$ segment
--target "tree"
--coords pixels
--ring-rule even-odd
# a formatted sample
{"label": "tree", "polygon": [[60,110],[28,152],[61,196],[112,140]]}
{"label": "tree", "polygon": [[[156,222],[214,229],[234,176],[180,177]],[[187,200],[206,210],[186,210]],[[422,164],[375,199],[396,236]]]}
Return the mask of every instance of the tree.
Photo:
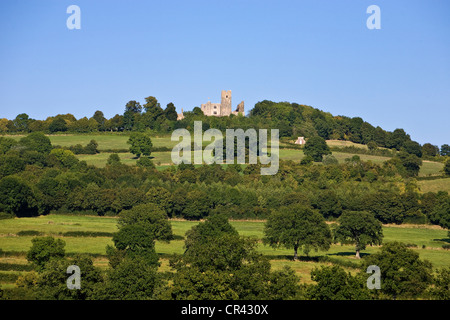
{"label": "tree", "polygon": [[335,191],[327,189],[317,192],[316,197],[312,197],[312,204],[313,208],[317,209],[321,215],[325,218],[335,217],[336,218],[340,216],[342,212],[342,206],[341,201],[337,195]]}
{"label": "tree", "polygon": [[446,161],[444,167],[444,171],[445,175],[450,175],[450,159]]}
{"label": "tree", "polygon": [[288,249],[294,248],[294,260],[297,260],[297,253],[298,249],[302,249],[307,255],[311,249],[328,250],[331,244],[331,232],[323,217],[318,213],[307,207],[295,204],[287,207],[283,207],[271,214],[268,218],[264,228],[264,234],[263,243],[268,244],[275,248],[280,246],[284,246]]}
{"label": "tree", "polygon": [[84,153],[87,154],[94,154],[99,153],[98,148],[98,143],[94,140],[90,140],[90,142],[84,148]]}
{"label": "tree", "polygon": [[137,166],[147,168],[155,168],[155,166],[152,160],[147,157],[143,157],[143,158],[138,159],[136,163]]}
{"label": "tree", "polygon": [[429,295],[430,295],[432,299],[443,300],[450,300],[450,267],[444,267],[442,268],[437,270],[435,276],[433,280],[433,284],[434,286],[429,289]]}
{"label": "tree", "polygon": [[439,155],[439,147],[431,144],[432,143],[425,143],[422,147],[422,151],[423,155],[429,156],[433,157]]}
{"label": "tree", "polygon": [[68,128],[66,122],[63,117],[59,116],[55,118],[54,118],[50,124],[49,127],[49,131],[52,133],[58,132],[62,132],[67,131]]}
{"label": "tree", "polygon": [[0,180],[0,212],[12,213],[18,216],[31,216],[37,214],[36,205],[37,205],[35,196],[33,191],[30,186],[20,179],[13,176],[7,176]]}
{"label": "tree", "polygon": [[422,148],[420,144],[414,141],[408,140],[405,142],[404,142],[403,146],[406,152],[410,153],[408,154],[413,154],[420,158],[421,156],[422,158]]}
{"label": "tree", "polygon": [[142,111],[142,107],[139,102],[135,101],[136,100],[132,100],[128,102],[125,107],[125,112],[130,112],[134,114],[143,112]]}
{"label": "tree", "polygon": [[429,216],[430,221],[437,224],[446,229],[450,229],[450,197],[447,193],[443,192],[439,192],[433,208]]}
{"label": "tree", "polygon": [[42,153],[47,154],[51,151],[52,147],[52,145],[50,139],[42,133],[40,132],[35,132],[31,133],[25,137],[21,138],[19,143],[24,146],[31,150],[33,150]]}
{"label": "tree", "polygon": [[441,147],[440,152],[441,156],[450,156],[450,145],[446,144],[443,144]]}
{"label": "tree", "polygon": [[381,289],[377,291],[394,299],[405,299],[416,298],[423,294],[432,281],[432,266],[430,262],[426,260],[421,260],[418,253],[411,249],[407,248],[405,244],[396,241],[384,244],[380,251],[369,256],[365,260],[361,269],[361,273],[365,273],[369,265],[375,265],[380,268],[381,276]]}
{"label": "tree", "polygon": [[323,161],[322,161],[324,165],[334,165],[338,164],[338,160],[331,154],[327,155],[323,158]]}
{"label": "tree", "polygon": [[119,231],[122,227],[139,224],[143,226],[149,234],[152,241],[156,240],[168,242],[173,239],[173,235],[171,225],[165,212],[155,204],[151,203],[145,204],[138,205],[129,210],[123,210],[119,215],[118,223]]}
{"label": "tree", "polygon": [[254,248],[255,244],[252,240],[244,240],[240,238],[238,232],[229,223],[227,218],[222,215],[215,214],[210,216],[203,222],[195,226],[186,233],[185,248],[185,258],[187,262],[197,267],[201,272],[207,269],[218,270],[234,270],[239,269],[244,260],[244,258]]}
{"label": "tree", "polygon": [[[182,211],[183,218],[190,220],[198,220],[208,215],[210,210],[210,203],[208,199],[208,195],[204,192],[200,190],[192,190],[187,193],[184,200],[184,207]],[[186,170],[187,174],[188,173],[193,171]]]}
{"label": "tree", "polygon": [[356,258],[360,259],[360,250],[364,250],[367,245],[380,245],[382,242],[383,235],[381,222],[376,219],[373,214],[363,211],[359,212],[353,211],[346,211],[339,217],[339,224],[334,231],[335,237],[335,242],[341,242],[341,244],[356,244]]}
{"label": "tree", "polygon": [[103,112],[99,110],[96,110],[92,118],[97,122],[101,131],[105,130],[105,123],[107,119],[104,116]]}
{"label": "tree", "polygon": [[45,237],[37,237],[32,239],[32,245],[27,254],[27,260],[35,265],[38,271],[43,270],[46,264],[52,259],[59,259],[64,258],[65,254],[65,242],[60,239],[56,239],[50,236]]}
{"label": "tree", "polygon": [[227,218],[219,214],[214,214],[194,227],[186,233],[186,250],[184,255],[174,255],[170,260],[170,264],[176,271],[173,278],[173,284],[169,287],[166,295],[173,299],[243,299],[247,300],[262,299],[292,299],[299,293],[298,279],[292,269],[288,268],[279,271],[271,272],[271,265],[267,258],[260,253],[256,251],[256,240],[240,236],[234,228],[229,223]]}
{"label": "tree", "polygon": [[176,121],[178,116],[176,109],[173,103],[172,102],[168,104],[165,110],[164,111],[165,116],[168,120],[172,121]]}
{"label": "tree", "polygon": [[306,142],[304,149],[304,153],[306,156],[310,156],[314,159],[313,160],[317,162],[321,162],[324,155],[331,154],[331,152],[324,138],[323,138],[319,136],[314,136],[316,137],[309,138]]}
{"label": "tree", "polygon": [[108,246],[107,251],[110,261],[111,266],[115,267],[125,258],[132,258],[141,257],[150,265],[158,265],[158,257],[155,251],[155,240],[165,241],[167,242],[173,239],[173,235],[170,222],[167,219],[167,214],[154,204],[144,204],[136,206],[129,210],[124,210],[119,214],[118,225],[119,231],[113,235],[113,241],[116,249]]}
{"label": "tree", "polygon": [[123,259],[115,268],[108,270],[105,285],[100,288],[95,294],[95,298],[101,300],[148,300],[153,298],[154,293],[160,282],[155,266],[149,265],[145,259],[137,255],[136,257]]}
{"label": "tree", "polygon": [[113,252],[110,248],[111,255],[113,256],[121,252],[122,252],[124,257],[134,259],[138,257],[143,259],[149,265],[158,265],[158,257],[155,251],[154,235],[151,230],[142,224],[137,223],[135,224],[122,226],[117,233],[114,234],[112,239],[116,249],[120,252]]}
{"label": "tree", "polygon": [[75,156],[73,152],[72,151],[59,148],[55,148],[57,149],[52,149],[49,155],[52,158],[56,159],[56,162],[64,167],[70,168],[71,167],[75,166],[78,162],[79,160]]}
{"label": "tree", "polygon": [[151,154],[151,150],[153,145],[151,139],[147,134],[138,132],[133,132],[130,136],[128,141],[126,142],[131,145],[130,146],[129,151],[135,155],[139,158],[141,155],[148,156]]}
{"label": "tree", "polygon": [[15,119],[13,121],[15,127],[17,131],[24,132],[28,132],[29,130],[29,124],[32,119],[30,119],[28,115],[26,113],[22,113],[22,114],[17,115]]}
{"label": "tree", "polygon": [[408,177],[412,177],[417,176],[420,170],[420,166],[422,165],[422,160],[414,154],[410,154],[404,151],[400,151],[396,156],[386,162],[395,165],[399,171],[402,176]]}
{"label": "tree", "polygon": [[366,286],[366,284],[362,277],[354,276],[346,272],[341,266],[321,266],[321,268],[314,268],[311,272],[311,280],[312,280],[318,283],[315,285],[308,285],[306,297],[313,300],[363,300],[370,299],[370,293]]}
{"label": "tree", "polygon": [[[35,299],[42,300],[82,300],[93,299],[98,288],[103,282],[103,277],[101,271],[93,265],[92,259],[88,255],[77,254],[73,259],[69,260],[62,257],[50,259],[44,266],[35,276],[32,280],[26,277],[22,277],[18,279],[18,285],[24,287],[32,292]],[[67,280],[68,276],[67,269],[71,265],[75,265],[79,267],[81,272],[81,288],[76,290],[70,290],[67,286]]]}
{"label": "tree", "polygon": [[120,156],[116,153],[114,153],[110,155],[107,160],[107,164],[110,165],[114,165],[121,164],[121,161]]}
{"label": "tree", "polygon": [[367,144],[368,149],[371,151],[373,151],[377,149],[378,147],[377,143],[374,141],[369,141]]}

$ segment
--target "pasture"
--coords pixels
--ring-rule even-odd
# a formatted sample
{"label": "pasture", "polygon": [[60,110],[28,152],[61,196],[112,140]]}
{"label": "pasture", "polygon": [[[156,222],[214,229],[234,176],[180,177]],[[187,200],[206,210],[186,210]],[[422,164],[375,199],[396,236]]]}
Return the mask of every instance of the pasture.
{"label": "pasture", "polygon": [[[24,231],[40,232],[40,236],[49,235],[63,239],[66,244],[66,252],[70,255],[78,253],[86,253],[93,256],[95,265],[105,268],[109,265],[105,255],[107,245],[114,245],[110,236],[101,236],[97,237],[89,236],[77,237],[63,235],[67,232],[74,231],[113,233],[117,231],[117,217],[109,217],[61,215],[52,215],[29,218],[20,218],[0,220],[0,283],[4,287],[14,286],[14,282],[8,274],[19,275],[26,271],[13,271],[27,264],[25,256],[31,245],[34,236],[20,235]],[[241,220],[230,222],[236,228],[240,235],[258,238],[258,250],[269,258],[274,269],[280,269],[286,265],[292,267],[304,283],[310,283],[310,272],[314,267],[336,263],[343,266],[350,272],[356,271],[348,265],[358,266],[359,261],[354,258],[355,251],[353,246],[336,244],[332,245],[329,251],[311,252],[308,257],[301,254],[300,261],[292,261],[293,251],[284,248],[276,249],[262,244],[264,221]],[[387,225],[383,226],[384,242],[399,241],[406,243],[414,250],[418,252],[421,258],[429,260],[435,268],[439,268],[450,265],[450,251],[443,249],[442,245],[449,242],[446,230],[436,226],[406,224],[399,226]],[[184,248],[184,237],[186,232],[199,222],[175,219],[170,219],[176,239],[168,243],[156,242],[156,250],[161,259],[161,271],[171,271],[168,262],[168,255],[175,253],[183,254]],[[380,247],[374,246],[362,251],[362,257],[378,251]]]}

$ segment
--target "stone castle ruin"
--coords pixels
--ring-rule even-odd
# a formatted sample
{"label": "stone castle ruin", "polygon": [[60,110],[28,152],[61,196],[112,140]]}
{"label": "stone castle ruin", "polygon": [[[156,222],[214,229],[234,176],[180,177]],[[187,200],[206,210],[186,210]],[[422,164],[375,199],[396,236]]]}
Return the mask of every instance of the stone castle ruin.
{"label": "stone castle ruin", "polygon": [[238,115],[240,113],[244,116],[244,100],[238,105],[236,110],[232,112],[232,95],[231,90],[225,91],[227,90],[222,90],[221,95],[221,103],[212,103],[208,101],[206,104],[201,104],[201,109],[205,115],[210,116],[228,116],[232,114]]}
{"label": "stone castle ruin", "polygon": [[[236,115],[240,114],[245,115],[244,106],[244,101],[242,101],[238,105],[235,111],[232,111],[232,95],[231,90],[222,90],[221,95],[221,103],[211,103],[209,100],[206,104],[201,104],[201,109],[203,113],[207,116],[229,116],[232,114]],[[184,118],[183,109],[181,113],[182,114],[178,114],[177,120],[180,120]]]}

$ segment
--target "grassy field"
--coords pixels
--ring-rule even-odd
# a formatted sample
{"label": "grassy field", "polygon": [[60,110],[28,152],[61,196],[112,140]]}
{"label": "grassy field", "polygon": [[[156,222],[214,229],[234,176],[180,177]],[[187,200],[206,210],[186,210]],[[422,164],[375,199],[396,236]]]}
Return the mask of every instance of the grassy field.
{"label": "grassy field", "polygon": [[[92,155],[78,155],[79,160],[84,160],[89,164],[101,167],[105,166],[110,153],[101,150],[126,149],[130,148],[127,142],[129,136],[127,134],[115,133],[103,133],[101,134],[77,134],[55,135],[48,135],[53,145],[58,145],[67,147],[78,144],[85,145],[92,139],[97,141],[100,154]],[[424,161],[418,176],[422,177],[438,175],[442,174],[443,164],[438,162]],[[300,161],[304,156],[303,151],[295,149],[279,149],[280,159],[287,160]],[[153,152],[151,156],[154,163],[159,166],[166,166],[172,164],[170,152]],[[171,141],[171,137],[169,136],[152,137],[152,142],[154,147],[163,147],[172,148],[179,142],[175,141]],[[331,147],[339,147],[352,146],[364,149],[368,149],[366,145],[354,143],[349,141],[331,140],[327,140],[327,144]],[[357,155],[364,161],[372,161],[379,164],[389,159],[388,157],[360,154]],[[135,164],[136,160],[132,153],[120,153],[122,162],[130,165]],[[351,158],[354,154],[339,152],[333,152],[333,154],[340,163],[344,162],[346,158]],[[19,140],[24,135],[10,135],[9,137]],[[449,190],[450,186],[447,181],[443,181],[444,189]],[[211,142],[204,141],[202,145],[207,145]],[[436,188],[439,188],[439,184],[437,184]],[[433,186],[433,183],[428,184]]]}
{"label": "grassy field", "polygon": [[[105,268],[109,265],[105,255],[107,245],[113,245],[111,237],[72,237],[62,236],[63,233],[70,231],[98,231],[112,233],[117,231],[117,218],[111,217],[83,216],[57,215],[48,215],[32,218],[19,218],[4,220],[0,220],[0,267],[0,281],[3,287],[13,286],[14,282],[1,281],[2,274],[21,273],[4,269],[6,265],[23,265],[27,263],[25,255],[32,243],[33,236],[18,236],[19,231],[38,231],[45,235],[51,235],[63,239],[66,243],[66,252],[70,254],[79,253],[88,253],[94,255],[95,265]],[[442,249],[442,245],[450,241],[447,237],[447,231],[435,226],[410,225],[394,226],[387,225],[383,227],[385,237],[384,242],[399,241],[416,246],[412,249],[417,251],[423,259],[427,259],[432,262],[434,267],[439,268],[450,265],[450,251]],[[293,250],[281,249],[274,249],[261,243],[257,246],[259,251],[270,258],[273,269],[280,269],[286,265],[291,266],[300,277],[302,282],[310,282],[310,272],[313,268],[321,265],[330,264],[330,262],[325,262],[320,258],[328,258],[338,262],[358,262],[354,257],[354,247],[350,245],[333,245],[328,252],[311,252],[309,258],[304,257],[299,261],[292,261]],[[161,271],[169,271],[167,255],[175,253],[184,253],[184,242],[181,237],[198,222],[172,219],[171,221],[173,232],[181,240],[175,240],[168,243],[156,242],[156,250],[161,256]],[[236,228],[241,235],[254,237],[260,240],[263,236],[264,221],[231,221],[232,225]],[[377,252],[380,247],[369,247],[362,252],[362,256]],[[351,268],[345,268],[349,271],[356,271]]]}
{"label": "grassy field", "polygon": [[450,178],[442,178],[444,179],[424,180],[418,181],[418,184],[421,191],[425,193],[428,192],[432,192],[445,191],[450,193]]}

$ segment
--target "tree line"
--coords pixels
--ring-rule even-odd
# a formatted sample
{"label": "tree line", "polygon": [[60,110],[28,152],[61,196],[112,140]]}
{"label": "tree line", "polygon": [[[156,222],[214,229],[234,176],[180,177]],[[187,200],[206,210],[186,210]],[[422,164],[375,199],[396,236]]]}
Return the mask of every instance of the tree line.
{"label": "tree line", "polygon": [[450,196],[445,192],[421,194],[414,178],[417,167],[412,168],[407,156],[403,159],[401,155],[379,164],[362,160],[356,155],[341,163],[323,161],[321,165],[309,162],[280,161],[278,173],[272,176],[260,176],[261,164],[242,165],[236,164],[222,166],[217,164],[196,166],[189,164],[172,165],[162,170],[155,167],[149,157],[141,157],[134,166],[122,164],[119,154],[111,154],[104,168],[96,167],[79,160],[72,151],[53,147],[48,137],[41,133],[31,133],[17,142],[10,138],[0,138],[0,211],[5,216],[32,216],[51,213],[114,215],[140,204],[154,203],[163,209],[170,218],[179,217],[192,220],[202,219],[214,213],[221,213],[231,218],[266,218],[277,208],[294,203],[300,202],[329,220],[337,219],[346,211],[368,211],[383,223],[401,223],[406,222],[439,224],[445,228],[449,227]]}
{"label": "tree line", "polygon": [[280,137],[296,139],[299,135],[309,138],[317,136],[327,139],[350,141],[357,143],[367,144],[371,149],[386,148],[405,152],[429,159],[439,160],[443,157],[450,156],[450,145],[444,143],[441,147],[428,143],[421,145],[415,141],[402,129],[398,128],[391,132],[384,130],[380,126],[375,127],[359,117],[335,116],[329,113],[310,106],[286,102],[276,102],[265,100],[258,102],[250,112],[248,116],[236,115],[231,115],[227,117],[211,117],[205,116],[199,107],[194,107],[192,111],[184,112],[184,119],[177,121],[177,113],[174,104],[170,102],[164,109],[155,97],[149,95],[143,104],[135,100],[129,101],[125,106],[123,114],[117,114],[108,120],[102,111],[98,110],[90,117],[84,117],[77,120],[73,114],[60,114],[41,120],[31,119],[28,114],[22,113],[10,120],[4,118],[0,120],[0,133],[28,133],[33,132],[56,133],[64,132],[77,133],[106,132],[149,131],[155,134],[170,134],[174,129],[181,128],[192,130],[194,121],[203,121],[203,130],[214,128],[224,131],[228,128],[241,128],[245,130],[249,128],[275,128],[280,130]]}
{"label": "tree line", "polygon": [[[184,254],[172,254],[169,258],[170,271],[159,272],[160,261],[155,249],[155,240],[170,242],[173,237],[171,226],[164,211],[153,204],[146,204],[122,211],[118,220],[119,231],[113,235],[113,245],[106,248],[109,264],[106,271],[94,266],[91,256],[80,254],[71,257],[66,254],[64,241],[50,236],[33,238],[31,247],[26,257],[33,270],[17,278],[17,288],[0,290],[0,299],[89,300],[152,300],[285,300],[290,299],[313,300],[363,300],[386,299],[449,299],[450,268],[437,269],[435,273],[430,262],[420,259],[418,253],[397,242],[391,242],[382,246],[379,252],[365,257],[354,275],[337,265],[316,267],[310,273],[312,284],[300,284],[299,279],[292,268],[286,266],[280,270],[272,270],[269,259],[256,250],[257,239],[241,236],[223,215],[212,215],[192,228],[186,233]],[[325,242],[308,237],[308,228],[322,229],[318,234],[320,238],[324,230],[319,216],[309,217],[301,213],[308,209],[296,207],[288,218],[307,224],[303,226],[282,225],[286,229],[291,229],[291,240],[298,240],[305,244],[328,246]],[[367,269],[369,265],[380,266],[382,284],[379,290],[370,290],[367,285]],[[67,285],[67,268],[72,265],[79,266],[81,273],[80,288],[70,290]],[[281,217],[274,217],[273,221],[267,221],[265,241],[273,241],[274,222]],[[344,229],[351,231],[353,223],[342,222],[337,240],[341,237]],[[375,235],[370,227],[363,231],[363,235]],[[364,223],[368,227],[375,221]]]}

